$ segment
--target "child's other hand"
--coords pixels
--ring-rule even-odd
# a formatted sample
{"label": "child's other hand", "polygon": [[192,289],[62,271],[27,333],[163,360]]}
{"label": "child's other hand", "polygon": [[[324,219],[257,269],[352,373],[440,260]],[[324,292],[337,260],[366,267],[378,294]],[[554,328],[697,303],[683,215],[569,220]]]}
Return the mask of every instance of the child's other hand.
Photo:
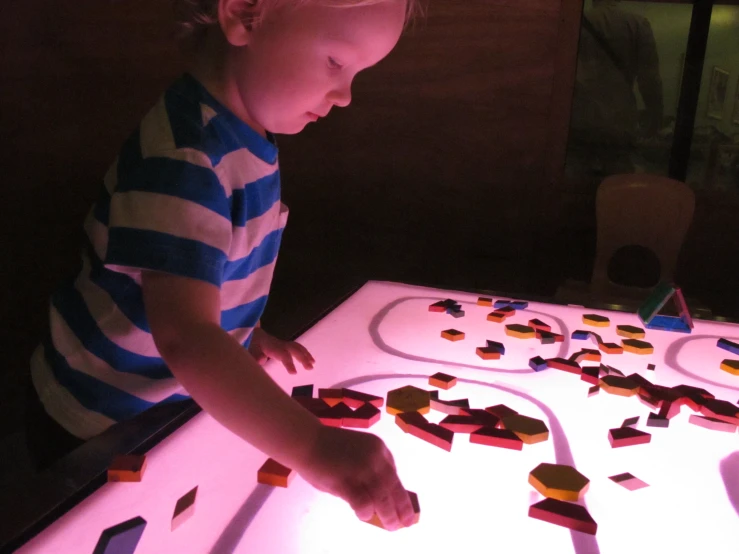
{"label": "child's other hand", "polygon": [[362,521],[367,521],[376,513],[386,529],[391,530],[412,525],[414,518],[413,508],[408,494],[400,482],[392,456],[382,440],[373,434],[330,427],[321,427],[311,456],[297,471],[305,480],[317,489],[346,500]]}
{"label": "child's other hand", "polygon": [[305,347],[296,342],[282,340],[268,334],[260,327],[256,327],[253,332],[253,336],[249,347],[249,351],[260,364],[270,358],[275,359],[281,362],[290,374],[296,374],[295,359],[307,370],[313,369],[315,360]]}

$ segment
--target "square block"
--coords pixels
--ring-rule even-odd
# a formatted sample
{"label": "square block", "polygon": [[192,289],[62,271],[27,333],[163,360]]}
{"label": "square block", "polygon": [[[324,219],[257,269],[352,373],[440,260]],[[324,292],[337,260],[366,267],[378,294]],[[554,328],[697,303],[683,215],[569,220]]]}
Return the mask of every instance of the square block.
{"label": "square block", "polygon": [[599,343],[599,347],[602,352],[609,354],[623,354],[623,347],[615,343]]}
{"label": "square block", "polygon": [[480,357],[481,359],[486,360],[495,360],[500,359],[501,353],[497,349],[489,347],[476,347],[476,355]]}
{"label": "square block", "polygon": [[460,318],[465,316],[465,311],[461,309],[453,309],[448,312],[452,317],[456,318]]}
{"label": "square block", "polygon": [[470,443],[479,444],[515,450],[522,450],[524,442],[514,433],[507,430],[488,427],[483,427],[470,434]]}
{"label": "square block", "polygon": [[258,471],[257,479],[258,483],[278,487],[286,488],[294,478],[295,472],[271,458],[269,458]]}
{"label": "square block", "polygon": [[537,372],[544,370],[548,368],[548,362],[540,356],[536,356],[529,360],[529,367]]}
{"label": "square block", "polygon": [[291,395],[293,398],[300,397],[306,397],[311,398],[313,395],[313,389],[314,387],[311,383],[310,385],[306,385],[293,387]]}
{"label": "square block", "polygon": [[504,313],[497,311],[496,311],[489,313],[487,316],[487,320],[493,322],[499,323],[504,321],[508,316]]}
{"label": "square block", "polygon": [[615,448],[649,443],[651,440],[651,434],[629,427],[623,427],[609,430],[609,441],[612,447]]}
{"label": "square block", "polygon": [[441,337],[454,342],[462,340],[465,338],[465,333],[454,329],[448,329],[441,332]]}
{"label": "square block", "polygon": [[648,364],[647,365],[647,370],[655,370],[656,366],[654,365],[656,364],[650,363]]}
{"label": "square block", "polygon": [[493,299],[492,298],[484,297],[479,297],[477,300],[477,305],[481,306],[492,307],[493,303]]}
{"label": "square block", "polygon": [[451,388],[457,384],[457,378],[453,376],[440,372],[438,372],[433,375],[429,377],[429,385],[437,387],[441,389],[447,390]]}
{"label": "square block", "polygon": [[501,355],[505,354],[505,345],[499,342],[490,340],[486,340],[486,347],[488,348],[492,348],[499,351]]}
{"label": "square block", "polygon": [[107,482],[141,482],[147,461],[145,455],[116,455],[113,459],[107,471]]}

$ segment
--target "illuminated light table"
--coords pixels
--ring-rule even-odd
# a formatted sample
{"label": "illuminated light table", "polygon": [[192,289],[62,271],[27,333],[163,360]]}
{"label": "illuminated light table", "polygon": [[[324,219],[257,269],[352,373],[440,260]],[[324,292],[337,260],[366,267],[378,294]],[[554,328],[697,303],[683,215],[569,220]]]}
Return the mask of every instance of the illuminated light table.
{"label": "illuminated light table", "polygon": [[[588,398],[588,384],[566,371],[529,369],[529,358],[567,357],[583,348],[596,348],[591,341],[570,340],[573,329],[598,331],[606,342],[622,342],[615,329],[619,323],[643,327],[634,314],[533,302],[501,324],[486,320],[493,307],[477,306],[477,294],[370,281],[299,338],[317,359],[315,370],[292,376],[271,361],[266,369],[288,393],[296,385],[313,384],[318,388],[346,387],[385,397],[388,391],[408,384],[430,389],[427,377],[439,371],[459,377],[457,386],[439,393],[442,399],[468,398],[474,409],[501,403],[546,422],[551,432],[548,441],[526,446],[520,451],[471,444],[467,435],[456,434],[451,453],[403,433],[383,407],[382,419],[369,430],[383,438],[393,453],[405,487],[418,494],[422,514],[418,525],[391,533],[359,521],[345,502],[316,491],[298,476],[286,490],[257,484],[255,474],[267,457],[225,430],[205,413],[198,414],[148,452],[147,470],[141,483],[107,483],[48,526],[18,551],[22,553],[92,553],[102,530],[140,515],[148,522],[135,553],[373,554],[383,552],[615,553],[636,552],[737,553],[739,546],[739,436],[689,425],[687,407],[664,428],[645,427],[649,409],[638,400],[604,393]],[[692,335],[646,330],[646,338],[654,347],[653,355],[603,354],[603,362],[630,374],[636,372],[658,385],[695,385],[733,403],[739,396],[739,378],[718,369],[722,360],[732,355],[716,347],[717,338],[739,339],[738,326],[697,320]],[[573,465],[592,482],[583,502],[599,526],[595,537],[527,517],[529,506],[543,498],[528,484],[528,473],[542,462]],[[518,339],[505,335],[505,324],[527,322],[537,317],[565,337],[565,342],[543,345],[536,339]],[[631,416],[641,416],[637,428],[653,434],[650,444],[611,449],[607,432]],[[169,528],[176,501],[197,485],[195,513],[173,532]],[[467,314],[460,318],[428,311],[429,304],[448,298],[456,300]],[[488,340],[501,342],[507,347],[501,359],[484,361],[474,352]],[[607,478],[627,471],[651,486],[631,492]],[[581,321],[584,312],[609,316],[610,327],[588,327]],[[465,340],[452,342],[441,338],[441,331],[451,328],[465,332]],[[436,423],[445,415],[431,411],[428,418]]]}

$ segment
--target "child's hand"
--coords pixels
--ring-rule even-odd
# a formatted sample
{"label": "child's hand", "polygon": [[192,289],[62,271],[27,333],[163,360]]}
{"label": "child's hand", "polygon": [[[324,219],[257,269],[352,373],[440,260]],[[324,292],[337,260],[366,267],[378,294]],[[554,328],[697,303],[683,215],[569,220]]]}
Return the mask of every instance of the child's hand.
{"label": "child's hand", "polygon": [[260,364],[270,358],[279,360],[291,375],[297,373],[294,360],[297,360],[305,369],[312,370],[315,360],[305,347],[296,342],[281,340],[265,332],[261,327],[257,327],[253,331],[252,339],[249,347],[249,351]]}
{"label": "child's hand", "polygon": [[339,497],[348,502],[361,521],[367,521],[376,513],[386,529],[391,530],[412,525],[414,518],[413,508],[408,494],[399,480],[392,456],[382,440],[373,434],[330,427],[321,427],[312,454],[301,467],[296,469],[303,478],[317,489]]}

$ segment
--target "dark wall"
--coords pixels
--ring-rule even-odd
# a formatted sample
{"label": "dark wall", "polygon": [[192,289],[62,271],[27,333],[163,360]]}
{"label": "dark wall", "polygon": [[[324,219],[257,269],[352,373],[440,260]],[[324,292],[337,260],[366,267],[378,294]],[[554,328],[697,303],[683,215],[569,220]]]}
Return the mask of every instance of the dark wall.
{"label": "dark wall", "polygon": [[[432,0],[427,19],[417,22],[388,59],[356,79],[353,104],[295,137],[280,137],[284,198],[292,210],[266,321],[288,333],[298,316],[316,310],[350,283],[371,278],[423,281],[451,286],[532,288],[518,269],[528,262],[543,192],[547,187],[545,172],[560,9],[559,0],[535,0],[524,3],[505,0]],[[104,173],[124,138],[184,65],[175,43],[169,3],[140,0],[60,2],[7,0],[0,26],[2,45],[0,100],[4,146],[0,151],[2,174],[2,269],[1,280],[4,362],[0,370],[0,434],[19,422],[18,391],[27,374],[27,360],[45,321],[47,296],[61,278],[75,274],[81,224]]]}

